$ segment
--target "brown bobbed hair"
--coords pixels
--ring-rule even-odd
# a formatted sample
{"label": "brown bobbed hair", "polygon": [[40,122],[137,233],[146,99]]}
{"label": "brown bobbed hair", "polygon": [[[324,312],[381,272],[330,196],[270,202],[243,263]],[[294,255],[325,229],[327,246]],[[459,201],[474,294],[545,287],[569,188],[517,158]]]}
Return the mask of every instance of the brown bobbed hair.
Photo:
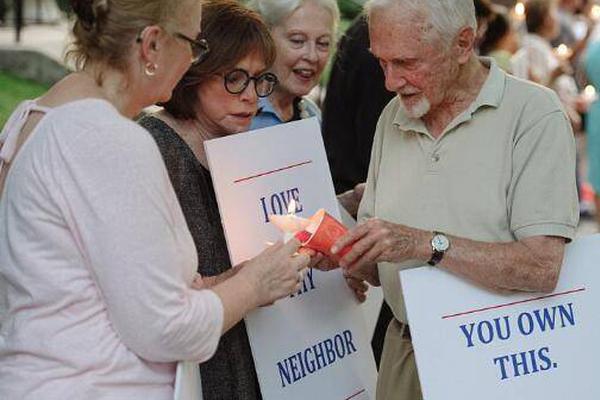
{"label": "brown bobbed hair", "polygon": [[201,36],[206,39],[210,48],[210,52],[202,62],[196,65],[192,65],[174,89],[171,99],[167,103],[160,104],[174,117],[180,119],[195,119],[195,109],[198,99],[197,86],[208,80],[215,74],[225,73],[231,70],[242,60],[247,56],[254,53],[260,55],[263,59],[267,68],[271,68],[276,56],[276,50],[275,45],[267,27],[258,13],[249,9],[235,0],[207,0],[203,2],[202,11]]}
{"label": "brown bobbed hair", "polygon": [[539,33],[544,25],[546,20],[550,14],[552,8],[555,4],[555,0],[530,0],[525,3],[525,14],[526,18],[525,20],[528,33]]}
{"label": "brown bobbed hair", "polygon": [[90,62],[103,64],[125,72],[131,52],[131,47],[136,38],[145,27],[153,25],[158,25],[164,28],[170,28],[176,25],[179,17],[185,17],[185,8],[201,0],[71,0],[71,5],[76,17],[73,29],[74,40],[66,54],[66,59],[72,59],[77,70],[81,70]]}

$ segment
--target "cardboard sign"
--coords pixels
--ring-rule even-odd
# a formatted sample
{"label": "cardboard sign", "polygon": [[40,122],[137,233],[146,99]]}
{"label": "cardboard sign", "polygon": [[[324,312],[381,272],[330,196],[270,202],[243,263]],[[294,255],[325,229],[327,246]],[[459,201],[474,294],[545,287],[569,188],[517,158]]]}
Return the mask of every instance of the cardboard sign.
{"label": "cardboard sign", "polygon": [[553,294],[528,293],[499,295],[478,287],[434,266],[400,271],[421,384],[425,400],[465,399],[470,400],[542,399],[547,400],[582,399],[600,399],[600,386],[597,382],[598,373],[600,318],[598,307],[600,303],[600,234],[580,239],[568,245],[558,285]]}
{"label": "cardboard sign", "polygon": [[[347,400],[374,399],[376,372],[370,344],[370,336],[366,330],[360,306],[347,286],[340,270],[325,272],[310,270],[299,292],[270,306],[259,309],[245,319],[262,393],[264,399],[326,399]],[[205,142],[206,150],[232,263],[237,264],[256,255],[266,247],[267,243],[281,240],[282,235],[268,220],[269,214],[285,214],[292,198],[296,203],[296,215],[309,218],[321,207],[339,220],[340,216],[317,119],[309,119]]]}

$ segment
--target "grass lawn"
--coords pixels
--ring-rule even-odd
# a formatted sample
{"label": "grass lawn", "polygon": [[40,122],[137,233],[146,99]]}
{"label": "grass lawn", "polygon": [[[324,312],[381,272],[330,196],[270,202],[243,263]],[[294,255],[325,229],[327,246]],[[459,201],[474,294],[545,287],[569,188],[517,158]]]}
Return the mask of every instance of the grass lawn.
{"label": "grass lawn", "polygon": [[48,87],[31,81],[16,77],[13,75],[0,71],[0,127],[4,126],[6,121],[15,108],[21,101],[38,97],[48,89]]}

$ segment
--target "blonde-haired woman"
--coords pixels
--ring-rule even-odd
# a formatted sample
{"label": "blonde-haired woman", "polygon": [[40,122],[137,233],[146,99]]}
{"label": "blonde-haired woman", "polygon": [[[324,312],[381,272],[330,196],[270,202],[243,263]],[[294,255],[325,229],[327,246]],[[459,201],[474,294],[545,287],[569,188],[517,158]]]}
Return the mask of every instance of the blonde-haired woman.
{"label": "blonde-haired woman", "polygon": [[129,120],[149,104],[169,100],[173,88],[192,62],[198,62],[209,48],[200,38],[201,3],[197,0],[92,0],[72,2],[76,15],[74,56],[79,68],[37,100],[24,102],[9,120],[0,136],[0,177],[5,176],[0,202],[0,399],[129,399],[172,399],[176,360],[205,361],[214,353],[220,336],[252,309],[285,296],[298,289],[301,271],[308,264],[307,256],[294,256],[299,243],[276,245],[240,267],[236,276],[203,291],[202,278],[196,274],[198,257],[155,141],[145,130]]}

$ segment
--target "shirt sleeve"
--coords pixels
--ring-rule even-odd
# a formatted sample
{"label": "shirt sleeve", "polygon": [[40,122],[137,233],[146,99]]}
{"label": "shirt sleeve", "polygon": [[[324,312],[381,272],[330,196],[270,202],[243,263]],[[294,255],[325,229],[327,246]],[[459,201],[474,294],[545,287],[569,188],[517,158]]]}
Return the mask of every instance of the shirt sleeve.
{"label": "shirt sleeve", "polygon": [[205,361],[215,353],[221,333],[223,321],[223,306],[218,296],[210,290],[198,291],[191,289],[190,285],[195,275],[197,259],[194,246],[159,152],[150,135],[136,124],[120,124],[73,133],[54,158],[57,164],[51,171],[61,171],[58,186],[68,224],[81,251],[83,261],[95,280],[113,326],[125,346],[140,357],[153,362],[171,362],[180,360]]}
{"label": "shirt sleeve", "polygon": [[567,118],[562,111],[557,110],[547,114],[522,131],[515,139],[512,163],[513,172],[511,185],[509,191],[509,212],[511,229],[518,239],[533,236],[542,235],[563,237],[569,240],[573,239],[578,221],[578,202],[575,173],[575,165],[576,161],[574,136]]}

